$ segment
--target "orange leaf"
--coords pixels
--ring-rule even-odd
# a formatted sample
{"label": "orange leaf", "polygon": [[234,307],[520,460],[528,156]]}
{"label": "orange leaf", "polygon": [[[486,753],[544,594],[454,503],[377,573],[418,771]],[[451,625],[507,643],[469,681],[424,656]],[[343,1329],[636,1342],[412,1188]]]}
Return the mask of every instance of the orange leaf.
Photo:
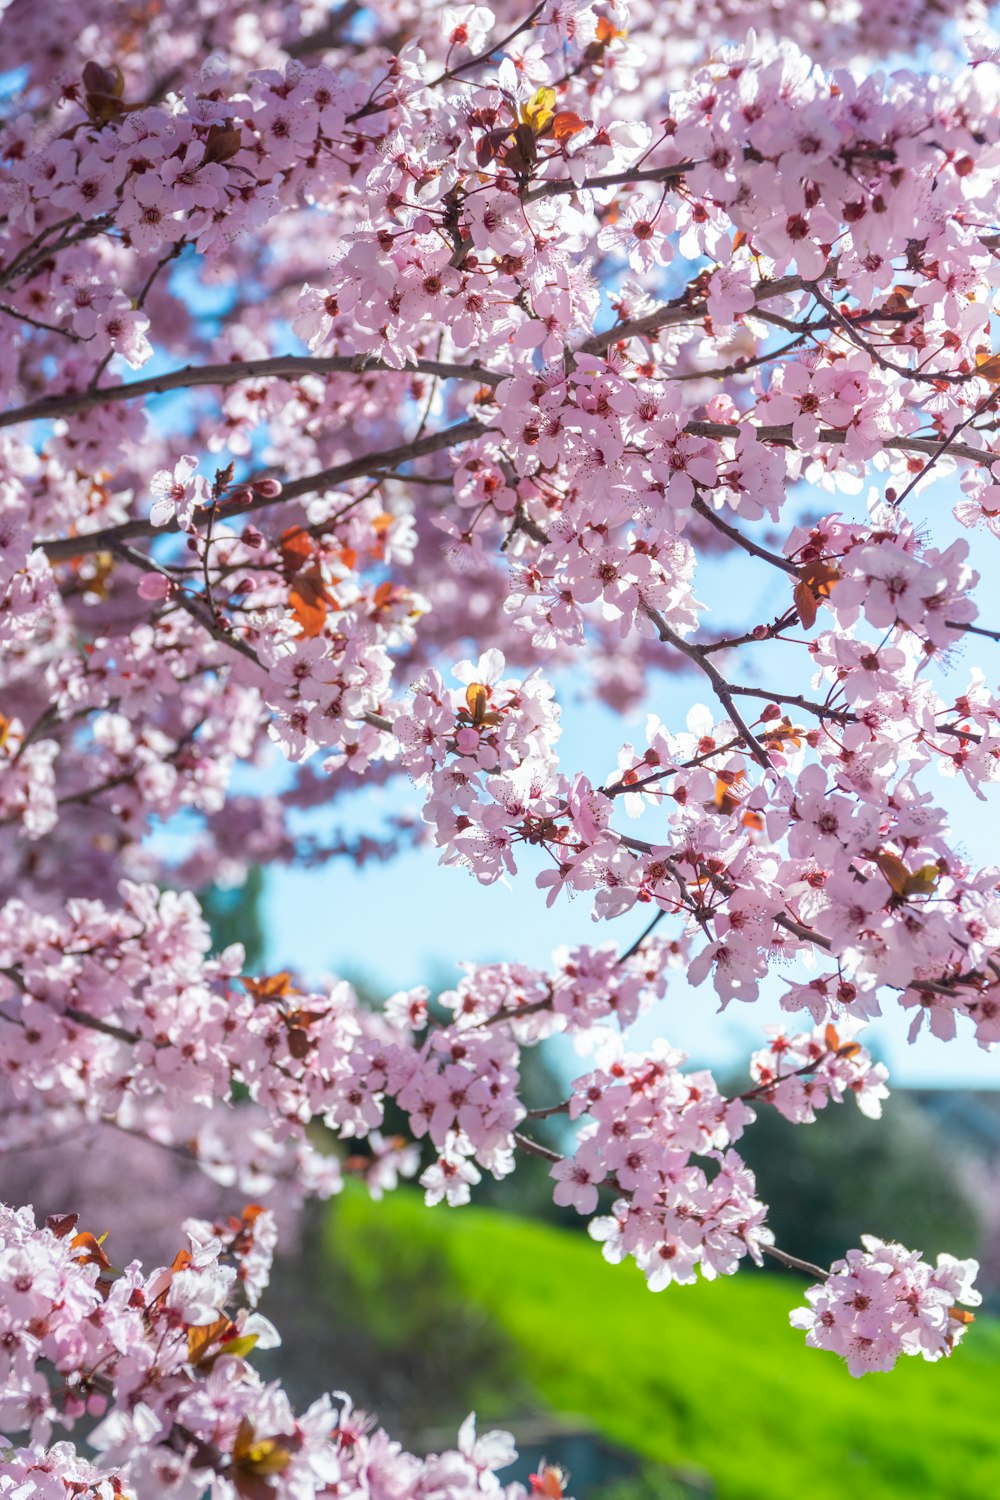
{"label": "orange leaf", "polygon": [[601,16],[596,23],[596,37],[599,42],[606,46],[618,36],[624,36],[625,32],[615,27],[612,22]]}
{"label": "orange leaf", "polygon": [[800,571],[800,576],[810,587],[819,599],[828,598],[833,586],[842,576],[841,570],[836,563],[821,560],[817,560],[802,567]]}
{"label": "orange leaf", "polygon": [[261,1475],[280,1472],[287,1467],[291,1459],[289,1450],[281,1446],[277,1438],[257,1438],[254,1427],[247,1417],[241,1417],[232,1452],[233,1463],[249,1473]]}
{"label": "orange leaf", "polygon": [[558,111],[551,122],[551,133],[557,141],[562,141],[570,138],[585,128],[586,123],[579,115],[572,111]]}
{"label": "orange leaf", "polygon": [[990,355],[984,350],[979,350],[976,356],[976,373],[991,383],[1000,383],[1000,354]]}
{"label": "orange leaf", "polygon": [[394,584],[390,581],[386,580],[377,586],[373,595],[373,603],[376,608],[384,608],[390,603],[393,597],[394,589]]}
{"label": "orange leaf", "polygon": [[911,877],[911,872],[901,858],[889,851],[881,851],[875,858],[875,863],[890,885],[894,894],[900,897],[905,897],[907,884]]}
{"label": "orange leaf", "polygon": [[903,284],[892,289],[883,306],[883,312],[901,312],[907,310],[910,306],[910,289]]}
{"label": "orange leaf", "polygon": [[301,526],[294,526],[287,529],[278,539],[278,545],[286,574],[297,572],[312,556],[314,551],[313,539]]}
{"label": "orange leaf", "polygon": [[256,1334],[248,1334],[234,1337],[223,1342],[218,1352],[219,1355],[230,1355],[244,1359],[256,1346],[260,1337]]}
{"label": "orange leaf", "polygon": [[818,603],[829,596],[834,585],[842,575],[839,565],[818,559],[804,565],[799,572],[800,581],[793,591],[794,604],[804,628],[810,629],[815,622]]}
{"label": "orange leaf", "polygon": [[254,999],[259,1001],[283,998],[298,993],[292,985],[290,971],[281,971],[273,975],[256,978],[241,976],[241,981]]}
{"label": "orange leaf", "polygon": [[70,1248],[80,1252],[72,1257],[80,1264],[95,1264],[102,1270],[112,1270],[111,1264],[104,1252],[102,1246],[106,1234],[98,1238],[88,1231],[84,1231],[75,1235],[70,1242]]}
{"label": "orange leaf", "polygon": [[760,732],[759,736],[763,741],[781,748],[786,741],[796,748],[801,744],[803,731],[792,724],[789,718],[785,714],[778,723],[768,726]]}
{"label": "orange leaf", "polygon": [[793,601],[800,621],[804,629],[811,629],[815,623],[817,615],[817,601],[809,584],[804,581],[800,581],[793,590]]}
{"label": "orange leaf", "polygon": [[906,896],[931,894],[936,888],[941,872],[937,864],[933,863],[926,863],[914,872],[907,881],[905,892]]}
{"label": "orange leaf", "polygon": [[188,1359],[193,1366],[201,1363],[212,1346],[222,1341],[233,1329],[233,1325],[229,1317],[223,1316],[208,1325],[189,1326],[187,1330],[188,1344]]}
{"label": "orange leaf", "polygon": [[289,606],[305,637],[314,638],[322,632],[330,606],[335,602],[327,590],[318,569],[312,569],[305,573],[299,574],[289,595]]}
{"label": "orange leaf", "polygon": [[948,1316],[955,1321],[963,1325],[967,1326],[975,1321],[975,1315],[968,1311],[955,1306],[948,1308]]}
{"label": "orange leaf", "polygon": [[840,1037],[832,1023],[826,1026],[824,1034],[824,1040],[828,1050],[835,1053],[839,1051],[840,1045]]}
{"label": "orange leaf", "polygon": [[555,91],[551,87],[541,86],[520,109],[520,118],[535,134],[539,134],[546,129],[554,117]]}
{"label": "orange leaf", "polygon": [[747,794],[748,789],[743,771],[739,770],[722,770],[717,773],[712,804],[706,804],[708,810],[714,807],[725,815],[732,813]]}
{"label": "orange leaf", "polygon": [[478,725],[482,723],[485,716],[488,694],[488,690],[483,684],[473,683],[467,688],[465,696],[473,724]]}

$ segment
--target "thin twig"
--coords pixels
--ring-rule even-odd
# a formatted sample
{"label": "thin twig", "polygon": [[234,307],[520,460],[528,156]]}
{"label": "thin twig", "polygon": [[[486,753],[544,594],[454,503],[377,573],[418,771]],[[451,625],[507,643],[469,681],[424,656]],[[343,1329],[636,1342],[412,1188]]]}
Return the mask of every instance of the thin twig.
{"label": "thin twig", "polygon": [[619,956],[616,961],[617,966],[622,964],[639,951],[663,918],[667,913],[665,908],[661,908],[647,925],[642,932],[626,951]]}
{"label": "thin twig", "polygon": [[515,1131],[512,1136],[516,1144],[528,1154],[533,1155],[543,1160],[553,1163],[561,1162],[563,1158],[561,1154],[546,1147]]}
{"label": "thin twig", "polygon": [[800,570],[790,560],[763,547],[744,535],[735,527],[726,521],[703,500],[699,495],[691,503],[691,507],[714,527],[729,538],[744,551],[763,560],[797,578]]}
{"label": "thin twig", "polygon": [[771,762],[767,752],[746,723],[733,701],[732,692],[728,682],[707,658],[701,648],[688,642],[669,626],[663,616],[656,610],[644,604],[644,612],[657,629],[660,640],[671,645],[685,656],[705,674],[728,716],[739,731],[749,751],[765,771],[771,769]]}
{"label": "thin twig", "polygon": [[801,1271],[822,1281],[829,1280],[829,1271],[813,1263],[790,1254],[774,1246],[764,1244],[760,1247],[763,1252],[787,1267]]}

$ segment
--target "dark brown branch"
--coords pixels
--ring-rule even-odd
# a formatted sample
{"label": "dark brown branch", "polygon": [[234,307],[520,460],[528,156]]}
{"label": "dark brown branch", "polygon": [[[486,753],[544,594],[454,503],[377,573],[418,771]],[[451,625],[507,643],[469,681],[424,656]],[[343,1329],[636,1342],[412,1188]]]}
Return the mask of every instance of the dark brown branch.
{"label": "dark brown branch", "polygon": [[[249,501],[219,508],[219,517],[225,520],[315,493],[329,491],[351,480],[393,471],[401,465],[471,440],[490,430],[488,425],[476,419],[469,419],[415,441],[360,457],[287,483],[278,497],[253,496]],[[136,520],[74,537],[41,540],[37,543],[53,561],[64,560],[96,551],[111,551],[121,544],[152,536],[179,532],[180,528],[176,521],[160,527],[153,526],[148,520]]]}
{"label": "dark brown branch", "polygon": [[666,910],[661,908],[647,925],[634,942],[620,955],[616,961],[619,965],[625,962],[640,950],[646,941],[651,935],[666,914]]}
{"label": "dark brown branch", "polygon": [[458,64],[454,68],[444,71],[429,83],[427,87],[436,87],[442,83],[504,52],[511,41],[533,26],[534,22],[545,8],[545,0],[541,0],[515,28],[501,38],[492,42],[478,54]]}
{"label": "dark brown branch", "polygon": [[984,401],[979,403],[968,417],[955,425],[946,437],[927,450],[930,454],[929,459],[906,485],[902,492],[896,495],[892,503],[897,507],[901,506],[920,481],[947,452],[960,457],[960,450],[967,446],[954,442],[959,434],[970,426],[974,420],[995,405],[1000,396],[1000,386]]}
{"label": "dark brown branch", "polygon": [[550,179],[541,181],[523,194],[523,201],[528,203],[556,196],[572,194],[579,192],[642,182],[667,183],[679,181],[699,163],[688,160],[683,162],[657,168],[627,169],[620,172],[592,177],[576,183],[569,179]]}
{"label": "dark brown branch", "polygon": [[[144,1039],[137,1033],[131,1032],[114,1024],[89,1015],[74,1008],[67,1006],[65,1010],[61,1013],[64,1017],[88,1029],[98,1032],[131,1045],[135,1045]],[[161,1045],[154,1042],[153,1045]]]}
{"label": "dark brown branch", "polygon": [[0,303],[0,313],[27,324],[36,329],[57,334],[74,343],[84,342],[82,336],[68,329],[37,319],[18,309],[5,303]]}
{"label": "dark brown branch", "polygon": [[623,780],[612,784],[605,784],[596,789],[599,793],[611,798],[629,793],[636,793],[667,776],[678,774],[681,770],[692,769],[706,763],[716,757],[739,747],[743,741],[737,736],[730,740],[688,760],[672,766],[664,767],[630,783]]}
{"label": "dark brown branch", "polygon": [[827,718],[846,723],[857,723],[857,715],[846,709],[838,709],[829,705],[808,699],[801,695],[788,694],[772,690],[740,685],[730,685],[729,691],[735,695],[752,697],[779,704],[785,704],[800,708],[821,718]]}
{"label": "dark brown branch", "polygon": [[662,615],[652,607],[644,605],[643,610],[656,628],[661,641],[671,645],[695,664],[709,680],[716,695],[730,719],[739,731],[748,750],[765,770],[771,770],[771,763],[766,751],[750,729],[736,707],[729,684],[699,647],[688,642],[670,627]]}
{"label": "dark brown branch", "polygon": [[287,354],[257,360],[235,361],[211,365],[189,366],[125,384],[57,393],[0,414],[0,427],[69,416],[92,408],[182,390],[211,386],[225,387],[249,380],[293,378],[308,374],[361,374],[369,370],[390,374],[424,374],[447,379],[463,379],[493,386],[510,377],[510,372],[497,372],[475,365],[452,364],[445,361],[419,359],[401,368],[367,356],[302,356]]}
{"label": "dark brown branch", "polygon": [[[833,947],[830,939],[783,913],[776,913],[771,917],[774,924],[802,940],[828,951]],[[653,854],[676,871],[679,862],[678,857],[668,853],[662,847],[630,835],[618,834],[618,841],[624,847],[638,853]],[[733,895],[736,888],[716,872],[702,864],[700,872],[716,892],[727,898]]]}
{"label": "dark brown branch", "polygon": [[[182,587],[176,587],[169,601],[182,609],[203,629],[214,639],[236,651],[259,667],[261,663],[256,653],[250,645],[237,636],[216,618],[209,603],[203,596],[189,593]],[[123,543],[112,543],[110,549],[124,560],[142,571],[157,574],[173,581],[170,571],[143,554]]]}
{"label": "dark brown branch", "polygon": [[[575,352],[600,353],[615,344],[633,338],[649,336],[664,328],[702,320],[707,314],[707,304],[702,301],[693,304],[689,289],[679,297],[638,318],[627,321],[593,336],[578,347]],[[761,281],[754,290],[755,300],[758,304],[812,288],[813,284],[798,276],[789,276],[783,278]]]}
{"label": "dark brown branch", "polygon": [[765,561],[797,578],[799,574],[798,568],[788,559],[772,552],[746,537],[735,527],[726,521],[703,500],[698,495],[692,502],[692,508],[713,526],[746,552]]}
{"label": "dark brown branch", "polygon": [[937,385],[941,382],[956,384],[966,383],[977,376],[974,370],[966,373],[930,372],[897,364],[885,357],[877,347],[861,333],[857,325],[857,319],[853,319],[842,313],[835,303],[822,292],[818,286],[813,286],[813,295],[820,304],[826,308],[831,318],[853,344],[864,352],[879,368],[905,379]]}
{"label": "dark brown branch", "polygon": [[945,627],[968,633],[973,633],[995,641],[1000,641],[1000,630],[990,629],[969,623],[945,621]]}

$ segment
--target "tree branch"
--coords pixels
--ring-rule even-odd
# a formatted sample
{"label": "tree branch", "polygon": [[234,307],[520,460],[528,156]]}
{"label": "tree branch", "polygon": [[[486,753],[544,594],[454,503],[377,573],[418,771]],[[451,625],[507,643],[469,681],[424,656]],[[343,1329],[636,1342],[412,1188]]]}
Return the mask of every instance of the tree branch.
{"label": "tree branch", "polygon": [[787,1267],[801,1271],[822,1281],[829,1280],[829,1271],[811,1262],[801,1259],[782,1250],[775,1246],[761,1245],[761,1250]]}
{"label": "tree branch", "polygon": [[260,379],[296,378],[303,375],[358,374],[374,371],[390,374],[424,374],[446,379],[470,380],[493,386],[510,377],[511,372],[497,372],[475,365],[452,364],[446,361],[420,359],[400,368],[370,357],[353,355],[316,357],[285,354],[256,360],[238,361],[198,366],[190,365],[158,375],[120,385],[63,392],[0,413],[0,428],[36,420],[48,420],[69,416],[92,408],[183,390],[211,386],[226,387],[245,381]]}
{"label": "tree branch", "polygon": [[515,1131],[513,1137],[516,1145],[529,1154],[551,1163],[560,1163],[563,1159],[561,1154],[546,1147]]}
{"label": "tree branch", "polygon": [[[644,337],[657,332],[663,328],[700,320],[707,316],[707,304],[703,301],[696,304],[691,301],[690,288],[679,297],[642,316],[617,325],[591,337],[577,348],[574,353],[601,353],[613,344],[637,337]],[[762,281],[754,289],[755,303],[761,303],[812,288],[813,283],[799,276],[790,276],[782,278]]]}
{"label": "tree branch", "polygon": [[739,731],[749,751],[765,771],[771,769],[771,763],[766,751],[744,720],[733,702],[732,691],[727,681],[697,646],[689,643],[669,626],[661,614],[650,606],[643,604],[643,611],[657,629],[660,640],[671,645],[695,664],[708,678],[715,693],[730,719]]}
{"label": "tree branch", "polygon": [[528,203],[556,196],[572,194],[579,192],[642,182],[665,183],[676,182],[700,163],[691,160],[656,168],[627,169],[620,172],[587,178],[578,184],[570,179],[544,179],[523,194],[522,201]]}
{"label": "tree branch", "polygon": [[[277,497],[255,496],[243,503],[220,507],[217,513],[220,519],[226,520],[311,494],[332,489],[351,480],[390,471],[405,463],[471,440],[491,430],[489,425],[477,419],[468,420],[394,448],[370,454],[288,482]],[[145,520],[137,520],[73,537],[38,540],[36,544],[55,562],[97,551],[110,551],[120,544],[143,538],[180,532],[177,521],[158,527]]]}
{"label": "tree branch", "polygon": [[761,546],[745,536],[735,527],[728,523],[698,495],[692,502],[692,508],[718,530],[749,554],[759,558],[795,577],[799,578],[799,570],[790,560]]}

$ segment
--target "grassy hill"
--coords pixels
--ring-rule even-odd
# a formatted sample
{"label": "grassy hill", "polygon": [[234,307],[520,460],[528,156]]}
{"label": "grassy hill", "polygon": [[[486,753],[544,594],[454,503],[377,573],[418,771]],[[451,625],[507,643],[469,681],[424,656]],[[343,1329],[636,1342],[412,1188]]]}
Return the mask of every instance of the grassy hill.
{"label": "grassy hill", "polygon": [[[609,1266],[587,1238],[484,1209],[426,1210],[418,1194],[402,1191],[374,1204],[358,1193],[344,1194],[327,1219],[325,1250],[334,1285],[348,1283],[355,1306],[390,1358],[393,1348],[421,1334],[422,1286],[433,1284],[478,1310],[513,1346],[521,1379],[549,1409],[585,1419],[594,1429],[647,1459],[709,1476],[719,1500],[841,1500],[856,1493],[865,1500],[983,1500],[1000,1488],[1000,1441],[995,1414],[1000,1387],[1000,1323],[978,1319],[953,1359],[933,1365],[906,1358],[892,1374],[852,1379],[834,1356],[805,1348],[802,1335],[788,1327],[788,1310],[801,1303],[802,1281],[754,1273],[652,1295],[634,1265]],[[501,1377],[477,1365],[466,1394],[485,1420],[510,1418],[522,1397]],[[461,1341],[461,1321],[455,1321],[452,1338]]]}

